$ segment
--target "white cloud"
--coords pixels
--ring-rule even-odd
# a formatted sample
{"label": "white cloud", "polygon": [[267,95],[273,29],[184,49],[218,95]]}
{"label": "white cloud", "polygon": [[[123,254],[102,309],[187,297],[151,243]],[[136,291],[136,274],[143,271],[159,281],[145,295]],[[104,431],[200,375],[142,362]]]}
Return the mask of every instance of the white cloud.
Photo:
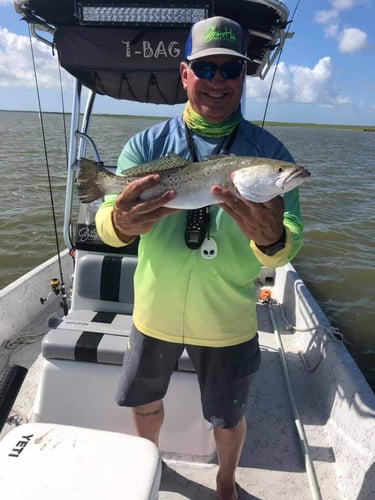
{"label": "white cloud", "polygon": [[314,21],[321,24],[327,24],[338,20],[341,12],[346,10],[350,10],[366,3],[368,3],[368,0],[330,0],[331,8],[327,10],[319,10],[315,12],[314,17]]}
{"label": "white cloud", "polygon": [[368,38],[366,33],[361,30],[357,28],[347,28],[342,31],[339,35],[339,48],[340,52],[352,54],[360,52],[368,48]]}
{"label": "white cloud", "polygon": [[324,33],[326,37],[332,39],[337,40],[338,44],[338,50],[343,53],[353,54],[363,52],[369,48],[368,35],[363,31],[358,28],[346,28],[341,31],[340,32],[338,24],[329,24],[324,27]]}
{"label": "white cloud", "polygon": [[362,4],[366,3],[367,0],[331,0],[332,7],[340,11],[343,10],[348,10],[356,7]]}
{"label": "white cloud", "polygon": [[330,38],[337,39],[339,35],[339,29],[338,24],[330,24],[324,28],[324,33],[327,38]]}
{"label": "white cloud", "polygon": [[328,57],[324,57],[312,68],[297,66],[291,66],[291,71],[293,75],[293,80],[295,92],[294,98],[298,102],[310,103],[319,102],[319,99],[327,100],[327,95],[330,94],[329,89],[329,82],[332,75],[332,70],[331,59]]}
{"label": "white cloud", "polygon": [[333,9],[331,10],[322,10],[315,12],[314,16],[314,20],[316,23],[323,24],[327,24],[333,22],[338,18],[338,14],[337,10]]}
{"label": "white cloud", "polygon": [[[0,86],[7,87],[31,87],[35,86],[35,82],[31,54],[29,37],[17,35],[4,28],[0,28]],[[44,88],[58,88],[59,84],[57,64],[57,56],[53,57],[51,48],[40,42],[33,40],[33,48],[39,85]],[[63,80],[69,81],[66,72],[62,72]]]}
{"label": "white cloud", "polygon": [[[332,62],[330,57],[323,57],[311,68],[304,66],[293,65],[289,66],[282,62],[279,65],[272,93],[272,100],[279,102],[286,101],[299,103],[325,105],[327,106],[347,104],[352,101],[349,97],[337,94],[333,78]],[[247,90],[247,97],[257,100],[263,100],[267,97],[269,86],[271,82],[271,76],[269,73],[265,80],[255,79],[249,79]]]}
{"label": "white cloud", "polygon": [[340,29],[340,16],[341,12],[355,8],[368,2],[368,0],[330,0],[331,8],[332,9],[316,11],[314,17],[315,22],[323,25],[324,33],[327,38],[335,39],[338,43],[338,50],[343,53],[354,54],[368,49],[368,37],[366,33],[358,28],[353,27],[342,29]]}

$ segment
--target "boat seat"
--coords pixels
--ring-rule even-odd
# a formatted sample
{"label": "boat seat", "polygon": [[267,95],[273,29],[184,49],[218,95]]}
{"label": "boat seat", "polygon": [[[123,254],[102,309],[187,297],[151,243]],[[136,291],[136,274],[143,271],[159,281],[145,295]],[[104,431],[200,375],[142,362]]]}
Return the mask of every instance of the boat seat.
{"label": "boat seat", "polygon": [[[44,337],[42,344],[42,352],[45,359],[53,359],[122,365],[124,353],[127,346],[129,333],[133,318],[129,315],[105,312],[99,313],[89,310],[73,310]],[[194,368],[185,349],[176,366],[176,371],[195,372]]]}
{"label": "boat seat", "polygon": [[161,460],[157,447],[148,440],[130,435],[56,424],[33,423],[19,426],[6,435],[0,443],[1,487],[2,498],[11,498],[15,500],[34,499],[45,500],[49,499],[60,500],[102,500],[107,498],[116,499],[138,499],[157,500],[161,475]]}
{"label": "boat seat", "polygon": [[[137,261],[137,256],[106,254],[79,250],[74,279],[72,307],[68,315],[61,319],[54,318],[50,323],[51,329],[44,338],[42,343],[43,365],[42,374],[32,413],[32,421],[78,426],[131,434],[135,432],[131,410],[117,405],[114,399],[132,322],[133,296],[133,276]],[[205,462],[210,461],[215,453],[215,447],[212,426],[203,419],[199,386],[194,368],[185,350],[174,370],[164,402],[165,418],[160,437],[160,448],[164,456],[182,460],[189,459]]]}
{"label": "boat seat", "polygon": [[[77,250],[71,312],[52,329],[43,341],[43,354],[46,359],[61,359],[98,362],[121,365],[132,321],[131,316],[133,310],[134,294],[133,279],[138,257],[134,255],[109,255],[102,253]],[[176,367],[176,370],[195,372],[194,368],[185,349]]]}
{"label": "boat seat", "polygon": [[137,256],[133,255],[116,255],[77,250],[76,255],[76,264],[73,287],[71,310],[86,309],[98,312],[107,312],[128,314],[132,314],[133,310],[134,295],[133,286],[133,278],[137,262]]}

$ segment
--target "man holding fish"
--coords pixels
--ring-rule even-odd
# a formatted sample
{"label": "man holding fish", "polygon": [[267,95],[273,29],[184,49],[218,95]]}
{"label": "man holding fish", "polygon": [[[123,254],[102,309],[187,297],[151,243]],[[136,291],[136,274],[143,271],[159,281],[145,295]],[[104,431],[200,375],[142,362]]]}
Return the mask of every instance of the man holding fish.
{"label": "man holding fish", "polygon": [[[135,165],[148,164],[145,171],[127,172],[131,180],[107,196],[98,211],[96,219],[97,231],[104,242],[117,248],[126,245],[140,235],[138,266],[135,275],[135,298],[132,330],[117,393],[117,404],[132,407],[138,433],[157,444],[164,413],[162,400],[178,358],[185,347],[198,374],[204,418],[213,424],[219,464],[216,481],[217,499],[233,500],[238,498],[235,474],[246,433],[245,415],[251,382],[261,362],[257,336],[255,281],[262,265],[274,267],[285,264],[296,255],[302,244],[302,226],[297,187],[309,174],[294,165],[292,157],[282,144],[268,132],[246,121],[241,115],[240,102],[246,70],[247,35],[237,22],[221,17],[213,17],[193,25],[186,46],[186,58],[180,65],[180,76],[189,100],[182,115],[153,126],[129,139],[119,158],[117,174],[123,175]],[[194,202],[191,192],[178,204],[179,189],[186,183],[207,184],[208,200]],[[228,157],[211,155],[228,155],[232,164],[223,178],[204,176],[205,159],[215,164]],[[241,168],[255,168],[263,164],[263,171],[251,182],[257,195],[247,193],[242,181]],[[184,179],[174,170],[189,164],[189,181]],[[168,186],[167,182],[161,191],[151,191],[173,175],[178,177]],[[174,165],[158,169],[157,159]],[[282,179],[271,176],[286,171]],[[268,184],[275,188],[266,194]],[[250,165],[241,163],[246,157]]]}

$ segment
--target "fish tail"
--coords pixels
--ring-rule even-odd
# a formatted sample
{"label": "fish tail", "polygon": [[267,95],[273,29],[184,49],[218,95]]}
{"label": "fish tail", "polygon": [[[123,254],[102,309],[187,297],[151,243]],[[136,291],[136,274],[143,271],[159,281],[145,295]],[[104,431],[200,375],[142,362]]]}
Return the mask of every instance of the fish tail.
{"label": "fish tail", "polygon": [[89,203],[94,201],[100,198],[105,194],[102,190],[100,186],[99,175],[103,172],[108,173],[92,161],[84,158],[79,160],[79,169],[77,179],[77,187],[78,195],[80,202],[85,203]]}

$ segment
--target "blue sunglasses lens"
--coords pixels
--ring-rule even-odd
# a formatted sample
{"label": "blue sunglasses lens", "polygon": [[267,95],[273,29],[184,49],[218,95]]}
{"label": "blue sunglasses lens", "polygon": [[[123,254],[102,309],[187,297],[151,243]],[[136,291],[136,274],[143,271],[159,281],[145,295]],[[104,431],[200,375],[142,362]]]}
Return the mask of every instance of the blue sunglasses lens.
{"label": "blue sunglasses lens", "polygon": [[234,79],[238,78],[241,74],[244,65],[243,61],[233,61],[225,63],[220,66],[215,65],[217,64],[200,61],[196,61],[189,64],[194,73],[198,78],[211,80],[213,78],[218,70],[219,70],[222,78],[226,80],[229,79]]}

